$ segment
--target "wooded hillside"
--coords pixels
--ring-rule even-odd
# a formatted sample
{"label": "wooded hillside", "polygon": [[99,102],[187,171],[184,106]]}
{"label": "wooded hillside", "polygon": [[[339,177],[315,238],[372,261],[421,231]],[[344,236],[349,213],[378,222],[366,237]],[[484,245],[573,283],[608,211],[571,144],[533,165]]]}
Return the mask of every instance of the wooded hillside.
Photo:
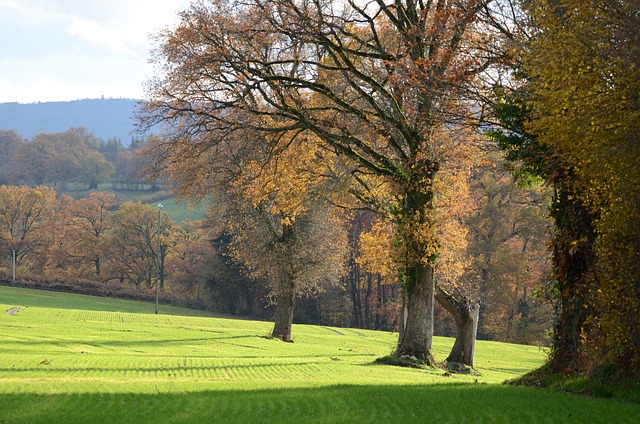
{"label": "wooded hillside", "polygon": [[71,127],[85,127],[101,139],[119,138],[125,146],[129,145],[134,127],[133,114],[137,101],[132,99],[85,99],[69,102],[54,102],[23,104],[17,103],[0,103],[0,130],[13,130],[28,140],[38,133],[45,132],[62,132]]}

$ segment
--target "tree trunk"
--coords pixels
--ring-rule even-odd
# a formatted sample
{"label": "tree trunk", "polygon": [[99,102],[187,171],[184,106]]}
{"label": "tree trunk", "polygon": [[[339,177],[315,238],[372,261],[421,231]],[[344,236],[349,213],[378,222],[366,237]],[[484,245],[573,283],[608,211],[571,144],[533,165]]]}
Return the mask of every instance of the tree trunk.
{"label": "tree trunk", "polygon": [[286,342],[291,342],[291,332],[295,299],[294,288],[294,284],[291,280],[279,282],[276,292],[276,307],[274,328],[272,333],[272,337],[278,338]]}
{"label": "tree trunk", "polygon": [[458,363],[474,367],[475,348],[478,325],[480,305],[466,296],[461,295],[457,297],[447,292],[436,284],[436,288],[435,299],[453,316],[456,326],[456,337],[454,345],[449,355],[446,360],[449,363]]}
{"label": "tree trunk", "polygon": [[405,290],[401,290],[400,297],[401,295],[401,304],[399,322],[399,328],[398,347],[400,343],[404,338],[404,333],[407,320],[407,298]]}
{"label": "tree trunk", "polygon": [[558,317],[554,327],[554,340],[549,365],[553,372],[582,372],[584,365],[583,350],[586,336],[589,332],[588,319],[594,311],[588,307],[593,305],[593,284],[591,276],[596,259],[596,255],[592,248],[595,242],[595,235],[592,224],[593,218],[584,206],[573,193],[561,184],[556,185],[555,201],[551,213],[556,225],[556,230],[553,240],[553,263],[557,287],[560,297]]}
{"label": "tree trunk", "polygon": [[[275,290],[276,294],[276,309],[274,321],[274,328],[271,336],[286,342],[292,342],[291,336],[293,315],[296,291],[296,282],[294,273],[292,269],[286,269],[280,274],[278,280],[275,282],[276,286]],[[279,242],[285,254],[291,254],[291,248],[294,244],[294,240],[296,235],[293,224],[283,224],[281,236]]]}
{"label": "tree trunk", "polygon": [[404,189],[399,199],[396,217],[398,250],[395,255],[399,256],[400,276],[405,291],[403,324],[395,354],[397,356],[407,356],[414,357],[430,365],[435,365],[435,361],[431,353],[433,332],[434,292],[434,271],[433,262],[437,256],[437,244],[435,238],[433,208],[433,179],[439,167],[438,163],[419,159],[412,167],[412,172],[399,185]]}
{"label": "tree trunk", "polygon": [[406,291],[405,312],[403,323],[404,328],[400,336],[395,354],[396,357],[407,356],[414,357],[430,365],[435,365],[435,360],[430,350],[432,346],[433,326],[434,288],[433,267],[416,266],[416,270],[412,273],[415,279],[410,290]]}
{"label": "tree trunk", "polygon": [[381,283],[381,275],[377,274],[376,284],[377,290],[377,296],[376,311],[374,323],[374,329],[379,330],[381,329],[381,311],[384,304],[385,304],[384,299],[384,290]]}
{"label": "tree trunk", "polygon": [[364,310],[363,314],[364,318],[362,328],[371,329],[373,320],[371,314],[371,309],[370,305],[371,301],[372,283],[373,285],[372,279],[372,275],[368,271],[367,276],[367,285],[366,294],[364,298]]}
{"label": "tree trunk", "polygon": [[349,279],[351,289],[352,307],[352,311],[354,322],[354,327],[361,327],[362,323],[361,316],[361,300],[359,288],[359,266],[355,260],[351,259],[350,262],[351,266],[350,267],[349,273],[347,278]]}

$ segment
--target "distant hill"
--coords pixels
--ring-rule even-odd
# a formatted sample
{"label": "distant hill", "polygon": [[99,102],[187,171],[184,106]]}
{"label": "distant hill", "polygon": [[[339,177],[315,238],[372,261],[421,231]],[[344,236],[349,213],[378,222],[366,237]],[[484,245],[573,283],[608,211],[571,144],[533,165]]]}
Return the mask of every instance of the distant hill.
{"label": "distant hill", "polygon": [[14,103],[0,103],[0,130],[14,130],[24,138],[29,139],[39,132],[62,132],[72,127],[84,126],[98,137],[105,140],[114,137],[119,137],[125,146],[130,144],[134,127],[134,111],[137,106],[137,100],[129,99],[87,99],[67,102],[51,102],[26,104]]}

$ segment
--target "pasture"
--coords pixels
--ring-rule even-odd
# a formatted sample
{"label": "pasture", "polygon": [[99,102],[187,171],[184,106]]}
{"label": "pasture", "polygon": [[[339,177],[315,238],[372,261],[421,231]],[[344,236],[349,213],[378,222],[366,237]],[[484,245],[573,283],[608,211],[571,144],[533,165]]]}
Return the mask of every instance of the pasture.
{"label": "pasture", "polygon": [[[139,202],[156,207],[160,202],[163,206],[162,211],[165,213],[178,224],[182,224],[187,221],[194,221],[203,219],[206,214],[206,207],[207,203],[203,201],[197,204],[191,204],[187,201],[180,201],[170,190],[164,189],[157,191],[151,190],[151,186],[142,184],[138,189],[120,190],[114,191],[112,184],[100,184],[98,191],[101,191],[115,194],[120,202]],[[86,189],[83,185],[72,183],[68,183],[66,189],[68,194],[75,198],[83,198],[88,196],[91,191]]]}
{"label": "pasture", "polygon": [[[352,422],[452,423],[537,422],[576,423],[635,422],[640,415],[640,405],[609,399],[589,398],[547,390],[505,386],[500,383],[542,365],[545,353],[536,347],[481,341],[477,344],[476,375],[448,374],[442,369],[411,369],[371,364],[377,358],[391,353],[398,334],[363,330],[293,325],[294,344],[268,338],[272,323],[213,316],[186,316],[193,312],[161,306],[162,315],[154,315],[152,304],[30,290],[0,286],[0,423],[101,423],[130,422],[143,423],[294,422],[317,423]],[[438,359],[444,359],[454,340],[436,337],[433,348]]]}

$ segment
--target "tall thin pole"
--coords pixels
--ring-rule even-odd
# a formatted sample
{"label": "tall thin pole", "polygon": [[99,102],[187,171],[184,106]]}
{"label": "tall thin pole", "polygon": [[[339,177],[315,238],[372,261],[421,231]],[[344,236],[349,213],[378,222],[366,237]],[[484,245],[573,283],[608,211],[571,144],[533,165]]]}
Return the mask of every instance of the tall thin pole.
{"label": "tall thin pole", "polygon": [[161,245],[160,233],[161,217],[161,209],[163,206],[160,202],[158,205],[158,215],[157,230],[158,234],[157,241],[157,278],[156,285],[155,310],[155,314],[158,314],[159,292],[159,287],[161,279],[161,267],[160,263],[161,259],[161,249],[160,251]]}
{"label": "tall thin pole", "polygon": [[13,253],[12,258],[13,258],[12,263],[13,272],[12,275],[13,279],[12,280],[14,283],[16,280],[16,251],[14,248],[12,252]]}

